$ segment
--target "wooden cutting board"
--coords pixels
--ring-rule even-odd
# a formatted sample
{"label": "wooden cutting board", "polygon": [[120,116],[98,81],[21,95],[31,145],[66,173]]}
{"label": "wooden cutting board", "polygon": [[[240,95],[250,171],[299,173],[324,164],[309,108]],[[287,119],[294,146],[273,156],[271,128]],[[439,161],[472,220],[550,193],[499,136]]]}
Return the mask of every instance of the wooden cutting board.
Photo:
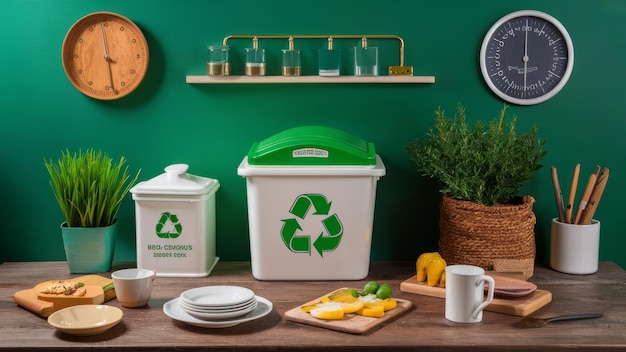
{"label": "wooden cutting board", "polygon": [[[484,310],[525,317],[551,302],[552,298],[552,294],[548,291],[538,289],[527,296],[515,298],[494,298],[489,306]],[[424,282],[418,282],[415,275],[401,283],[400,290],[404,292],[412,293],[441,298],[445,298],[445,288],[435,287],[430,287]]]}
{"label": "wooden cutting board", "polygon": [[[37,290],[34,288],[19,291],[14,294],[13,298],[16,303],[26,309],[44,318],[46,318],[54,312],[68,306],[66,302],[56,305],[52,302],[39,298]],[[72,278],[71,280],[82,282],[87,286],[97,286],[103,288],[108,286],[112,287],[112,279],[97,275],[86,275],[80,277]],[[99,304],[110,300],[116,297],[114,288],[109,288],[101,293],[99,292],[90,295],[87,303]],[[85,300],[76,300],[76,304],[85,304]],[[45,284],[46,283],[38,283],[35,287]]]}
{"label": "wooden cutting board", "polygon": [[394,309],[387,311],[381,318],[368,317],[355,314],[346,314],[343,320],[327,320],[317,319],[301,309],[301,306],[318,302],[320,299],[329,295],[330,293],[290,310],[285,313],[285,319],[291,321],[352,334],[362,334],[380,326],[393,319],[409,311],[413,306],[410,301],[395,298],[397,305]]}

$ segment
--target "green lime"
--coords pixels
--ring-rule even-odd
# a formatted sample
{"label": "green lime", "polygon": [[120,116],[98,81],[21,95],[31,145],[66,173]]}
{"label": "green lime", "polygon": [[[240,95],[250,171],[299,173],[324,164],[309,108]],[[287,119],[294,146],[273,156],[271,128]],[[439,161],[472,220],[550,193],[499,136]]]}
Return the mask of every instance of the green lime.
{"label": "green lime", "polygon": [[379,288],[379,283],[375,281],[369,281],[364,287],[363,292],[366,294],[375,294]]}
{"label": "green lime", "polygon": [[380,285],[377,290],[376,293],[377,298],[382,299],[386,299],[391,297],[392,295],[392,289],[390,285],[385,283],[385,284]]}
{"label": "green lime", "polygon": [[356,298],[358,298],[360,295],[358,291],[354,288],[347,288],[346,291],[350,293],[350,295]]}

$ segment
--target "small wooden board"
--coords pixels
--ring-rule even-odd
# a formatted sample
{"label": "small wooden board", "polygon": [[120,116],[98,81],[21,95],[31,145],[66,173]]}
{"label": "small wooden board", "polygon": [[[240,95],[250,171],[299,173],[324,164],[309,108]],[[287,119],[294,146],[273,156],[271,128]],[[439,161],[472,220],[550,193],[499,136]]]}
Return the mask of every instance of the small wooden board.
{"label": "small wooden board", "polygon": [[329,329],[352,334],[363,334],[375,328],[382,326],[387,322],[409,311],[414,306],[411,302],[406,300],[394,298],[397,302],[397,306],[393,309],[388,311],[380,318],[368,317],[355,314],[346,314],[343,320],[327,320],[317,319],[301,309],[303,305],[311,304],[317,302],[322,298],[332,294],[330,293],[312,301],[296,307],[286,312],[285,317],[286,320],[300,323]]}
{"label": "small wooden board", "polygon": [[[41,317],[46,318],[54,312],[67,306],[68,305],[56,305],[52,302],[40,299],[34,287],[16,292],[13,297],[14,300],[17,304]],[[71,280],[82,282],[87,286],[88,285],[98,286],[104,288],[112,283],[112,279],[93,274],[74,278]],[[116,297],[115,290],[113,289],[109,289],[103,292],[103,297],[98,294],[97,301],[104,302],[108,301]],[[77,300],[77,304],[84,304],[83,301]],[[36,287],[44,283],[40,283],[40,284],[34,286]]]}
{"label": "small wooden board", "polygon": [[[494,298],[491,304],[485,308],[485,310],[523,317],[532,313],[551,302],[552,298],[552,294],[548,291],[538,289],[531,294],[527,296],[515,298]],[[445,298],[445,288],[435,287],[431,287],[423,282],[418,282],[415,275],[401,283],[400,290],[404,292],[412,293],[441,298]]]}

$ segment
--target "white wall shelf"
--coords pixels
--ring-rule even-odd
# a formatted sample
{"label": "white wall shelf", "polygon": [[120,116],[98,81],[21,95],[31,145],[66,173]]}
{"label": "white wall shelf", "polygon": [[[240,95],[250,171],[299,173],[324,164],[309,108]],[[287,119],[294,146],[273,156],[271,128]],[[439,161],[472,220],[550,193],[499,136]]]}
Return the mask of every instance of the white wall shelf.
{"label": "white wall shelf", "polygon": [[225,76],[193,75],[188,75],[186,78],[186,83],[193,84],[285,84],[306,83],[310,84],[321,83],[327,84],[348,83],[401,84],[426,84],[435,83],[435,76],[414,76],[406,75],[384,76],[338,76],[334,77],[310,76],[237,76],[239,75]]}

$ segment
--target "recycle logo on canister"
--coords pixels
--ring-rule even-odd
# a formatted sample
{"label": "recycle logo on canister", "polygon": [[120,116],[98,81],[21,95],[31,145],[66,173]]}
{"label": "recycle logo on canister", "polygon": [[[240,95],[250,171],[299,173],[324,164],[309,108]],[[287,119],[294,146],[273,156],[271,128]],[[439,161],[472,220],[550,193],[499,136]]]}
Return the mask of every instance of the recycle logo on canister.
{"label": "recycle logo on canister", "polygon": [[167,212],[163,212],[156,226],[156,233],[159,238],[178,238],[181,234],[183,229],[181,224],[179,223],[178,216],[174,214]]}
{"label": "recycle logo on canister", "polygon": [[[292,252],[299,253],[311,253],[311,245],[316,249],[320,256],[323,257],[324,253],[334,251],[339,245],[341,241],[343,233],[343,227],[339,218],[336,214],[329,215],[332,203],[328,201],[324,195],[320,194],[302,194],[297,196],[289,212],[295,216],[292,218],[282,219],[283,225],[281,231],[281,236],[284,243]],[[311,235],[307,234],[307,230],[302,228],[298,218],[303,220],[309,215],[320,219],[324,229],[317,237],[311,244]],[[308,213],[313,208],[314,212]]]}

